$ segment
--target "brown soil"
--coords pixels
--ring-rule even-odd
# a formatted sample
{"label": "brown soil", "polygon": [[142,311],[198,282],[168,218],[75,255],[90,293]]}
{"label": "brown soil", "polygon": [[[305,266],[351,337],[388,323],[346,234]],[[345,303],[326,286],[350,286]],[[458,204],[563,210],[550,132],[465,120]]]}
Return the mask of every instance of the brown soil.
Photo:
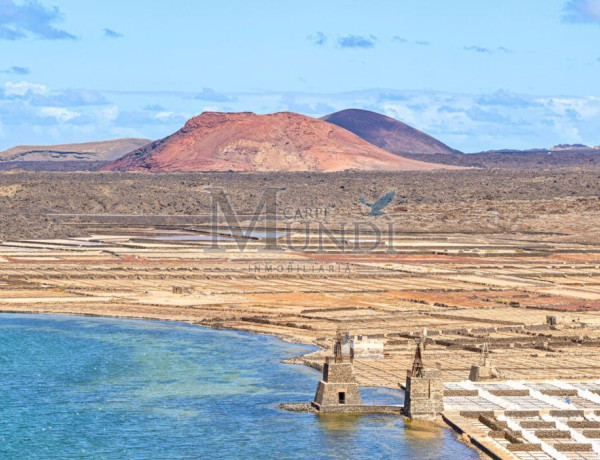
{"label": "brown soil", "polygon": [[393,155],[365,141],[351,132],[321,120],[290,112],[261,115],[250,113],[222,113],[207,112],[189,120],[182,129],[167,137],[132,152],[112,163],[102,167],[102,170],[159,171],[337,171],[354,169],[359,170],[426,170],[455,167],[434,165]]}
{"label": "brown soil", "polygon": [[[368,209],[357,201],[361,195],[371,202],[391,190],[397,191],[394,200],[386,209],[387,215],[369,219],[382,224],[393,222],[396,230],[407,232],[448,232],[487,233],[498,231],[550,232],[565,233],[567,239],[600,242],[594,217],[600,210],[600,170],[557,169],[553,170],[481,170],[383,173],[379,172],[299,173],[179,173],[150,175],[135,173],[51,173],[41,172],[19,173],[12,172],[0,173],[0,239],[42,238],[81,235],[81,230],[72,226],[66,226],[56,214],[174,215],[179,216],[207,214],[210,208],[210,195],[203,190],[207,186],[223,187],[228,194],[232,205],[238,213],[252,214],[266,186],[286,188],[279,195],[279,209],[284,213],[308,212],[316,209],[327,214],[326,221],[365,220]],[[575,260],[583,256],[576,254],[552,254],[558,260]],[[470,260],[471,254],[463,253],[457,255]]]}

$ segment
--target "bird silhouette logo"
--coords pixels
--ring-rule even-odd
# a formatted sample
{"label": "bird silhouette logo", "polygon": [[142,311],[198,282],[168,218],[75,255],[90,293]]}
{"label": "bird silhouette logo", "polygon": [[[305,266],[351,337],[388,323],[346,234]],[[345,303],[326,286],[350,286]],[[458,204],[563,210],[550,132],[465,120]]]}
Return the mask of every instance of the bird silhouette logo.
{"label": "bird silhouette logo", "polygon": [[395,191],[391,191],[386,194],[373,203],[369,203],[365,201],[365,200],[362,196],[359,198],[359,202],[369,207],[370,209],[369,216],[379,216],[385,214],[384,209],[386,207],[391,203],[395,196]]}

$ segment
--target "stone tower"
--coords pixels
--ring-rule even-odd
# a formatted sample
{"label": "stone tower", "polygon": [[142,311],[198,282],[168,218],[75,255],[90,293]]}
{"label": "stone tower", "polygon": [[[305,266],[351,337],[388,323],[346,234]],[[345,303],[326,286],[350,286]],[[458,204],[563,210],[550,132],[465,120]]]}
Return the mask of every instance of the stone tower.
{"label": "stone tower", "polygon": [[405,415],[412,419],[423,420],[431,420],[436,418],[444,409],[443,402],[443,384],[441,370],[436,368],[425,368],[422,357],[422,353],[424,346],[424,337],[421,337],[416,348],[412,369],[407,374],[405,389],[405,396],[404,411]]}
{"label": "stone tower", "polygon": [[501,375],[497,368],[493,367],[491,360],[487,336],[482,346],[480,361],[478,365],[472,365],[469,376],[469,380],[474,381],[497,379],[501,378]]}
{"label": "stone tower", "polygon": [[344,336],[339,329],[334,347],[334,356],[326,358],[323,369],[323,377],[318,386],[312,406],[321,412],[351,412],[361,405],[361,398],[359,389],[354,373],[351,354],[343,354]]}

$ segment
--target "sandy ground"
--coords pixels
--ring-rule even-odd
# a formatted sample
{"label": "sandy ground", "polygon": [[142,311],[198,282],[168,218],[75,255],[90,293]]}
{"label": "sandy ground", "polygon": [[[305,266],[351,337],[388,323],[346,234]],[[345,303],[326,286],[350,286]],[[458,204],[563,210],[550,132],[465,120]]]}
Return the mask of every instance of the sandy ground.
{"label": "sandy ground", "polygon": [[[285,251],[272,253],[251,249],[241,252],[231,245],[224,253],[205,252],[206,241],[156,241],[157,229],[137,230],[135,235],[95,234],[85,238],[3,243],[0,250],[0,302],[0,311],[112,316],[182,321],[214,328],[229,328],[276,336],[285,340],[317,345],[321,350],[298,361],[318,367],[330,350],[337,328],[348,329],[352,335],[366,335],[385,342],[385,356],[381,359],[356,358],[355,367],[360,384],[397,388],[411,364],[416,338],[425,327],[429,337],[424,359],[431,364],[440,363],[447,381],[463,381],[479,358],[477,350],[489,334],[494,362],[508,379],[599,378],[597,354],[600,350],[600,253],[586,244],[564,243],[564,236],[538,236],[538,242],[523,242],[529,235],[505,235],[427,234],[417,238],[395,235],[402,252],[394,254],[322,254]],[[558,325],[551,329],[546,323],[548,314],[558,317]],[[188,293],[173,292],[180,286]]]}
{"label": "sandy ground", "polygon": [[[426,329],[425,366],[440,365],[446,385],[466,380],[472,365],[479,362],[483,341],[489,341],[492,361],[506,380],[536,382],[559,379],[563,384],[600,379],[600,236],[600,170],[571,170],[388,174],[197,175],[181,174],[152,176],[129,174],[2,174],[0,185],[0,311],[110,316],[181,321],[213,328],[226,328],[272,335],[290,341],[316,345],[319,351],[291,360],[318,368],[330,351],[338,328],[384,343],[384,356],[377,359],[357,355],[354,364],[359,385],[398,388],[412,362],[417,337]],[[251,239],[243,252],[227,239],[221,242],[225,252],[210,252],[203,238],[185,240],[186,235],[206,235],[209,200],[201,188],[215,184],[229,189],[236,209],[251,213],[266,184],[288,186],[281,203],[283,214],[302,215],[311,221],[309,242],[304,248],[303,233],[291,232],[290,244],[281,252],[260,251],[261,240]],[[318,219],[338,239],[340,222],[361,219],[385,229],[385,243],[370,253],[354,253],[326,238],[321,248],[314,240]],[[360,194],[371,200],[394,188],[398,196],[382,217],[369,217],[358,201]],[[503,447],[487,435],[489,429],[457,413],[452,418],[490,445]],[[369,245],[375,236],[367,233],[359,236],[359,245]]]}

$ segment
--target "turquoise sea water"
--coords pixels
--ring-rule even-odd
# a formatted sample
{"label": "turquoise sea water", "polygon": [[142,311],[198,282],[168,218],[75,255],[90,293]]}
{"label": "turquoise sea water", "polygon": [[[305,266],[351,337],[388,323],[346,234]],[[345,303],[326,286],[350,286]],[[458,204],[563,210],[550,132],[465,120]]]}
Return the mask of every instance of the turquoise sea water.
{"label": "turquoise sea water", "polygon": [[[2,314],[0,318],[0,459],[65,459],[69,458],[144,459],[195,458],[310,458],[351,458],[478,459],[477,453],[458,442],[450,430],[407,425],[402,418],[386,416],[321,416],[286,412],[277,408],[280,402],[305,402],[312,399],[320,373],[306,367],[281,364],[281,360],[310,351],[311,347],[289,344],[273,338],[229,331],[215,331],[179,323],[57,316]],[[398,392],[382,389],[362,389],[365,401],[401,403]]]}

